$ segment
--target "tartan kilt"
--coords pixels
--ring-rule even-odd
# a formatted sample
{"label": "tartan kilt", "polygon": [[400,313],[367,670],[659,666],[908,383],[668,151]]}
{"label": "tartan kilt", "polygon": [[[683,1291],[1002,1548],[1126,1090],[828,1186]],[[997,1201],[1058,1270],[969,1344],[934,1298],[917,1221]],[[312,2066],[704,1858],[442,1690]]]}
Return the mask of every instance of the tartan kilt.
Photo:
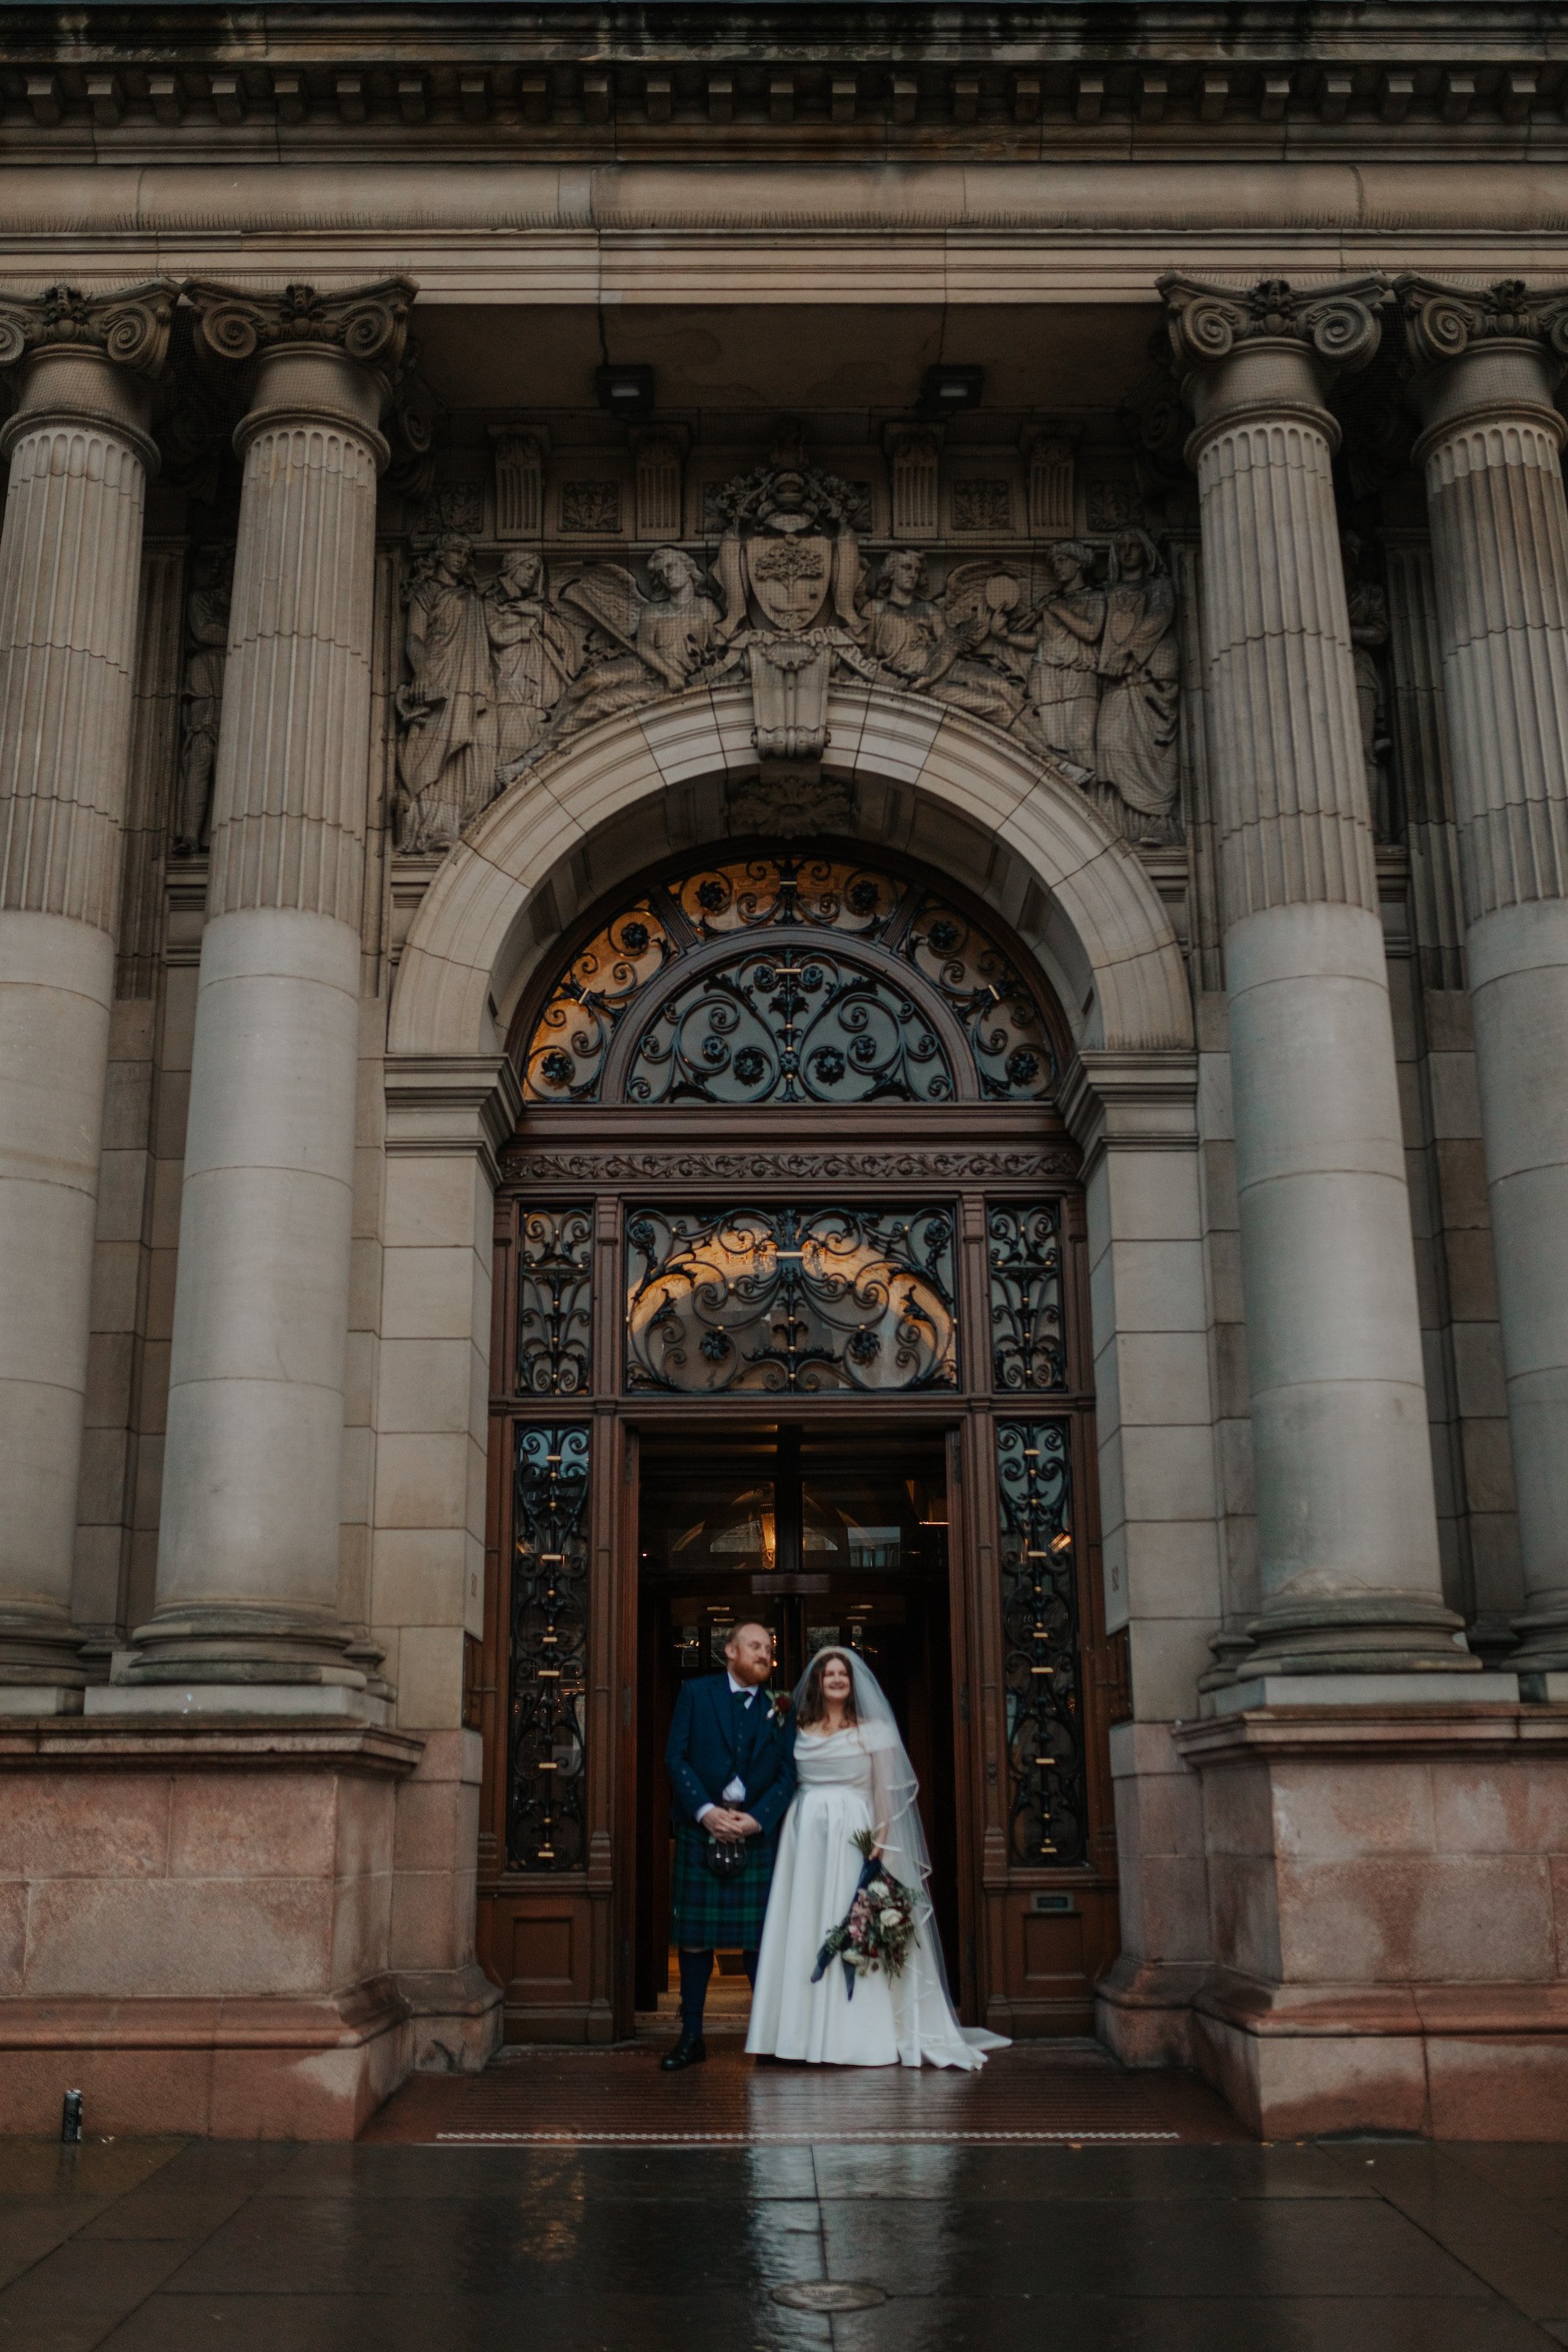
{"label": "tartan kilt", "polygon": [[761,1835],[749,1840],[745,1868],[734,1876],[721,1880],[707,1868],[703,1856],[708,1841],[706,1832],[683,1822],[676,1822],[671,1892],[672,1936],[676,1944],[695,1948],[737,1948],[754,1951],[759,1943],[776,1855],[776,1836]]}

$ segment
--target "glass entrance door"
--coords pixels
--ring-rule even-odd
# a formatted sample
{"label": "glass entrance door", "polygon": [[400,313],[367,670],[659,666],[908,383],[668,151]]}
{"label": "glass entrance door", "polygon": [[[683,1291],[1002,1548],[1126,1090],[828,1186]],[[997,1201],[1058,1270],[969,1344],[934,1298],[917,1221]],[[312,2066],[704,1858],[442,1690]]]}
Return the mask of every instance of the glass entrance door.
{"label": "glass entrance door", "polygon": [[816,1649],[837,1642],[859,1652],[889,1694],[919,1776],[938,1919],[955,1985],[960,1978],[949,1594],[946,1440],[940,1434],[843,1438],[784,1425],[766,1430],[643,1438],[638,1521],[639,1597],[637,2008],[654,2006],[668,1966],[669,1807],[663,1753],[681,1682],[723,1668],[723,1643],[731,1626],[748,1618],[766,1624],[774,1635],[774,1688],[790,1692]]}

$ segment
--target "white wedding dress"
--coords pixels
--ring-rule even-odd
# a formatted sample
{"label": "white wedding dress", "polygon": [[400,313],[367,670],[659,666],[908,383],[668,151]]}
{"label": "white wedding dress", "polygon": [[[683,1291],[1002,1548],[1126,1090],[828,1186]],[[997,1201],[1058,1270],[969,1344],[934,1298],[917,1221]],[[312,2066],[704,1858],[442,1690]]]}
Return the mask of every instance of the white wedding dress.
{"label": "white wedding dress", "polygon": [[[760,1948],[746,2047],[749,2053],[808,2063],[874,2067],[896,2064],[978,2068],[987,2050],[1006,2046],[998,2036],[961,2027],[952,2009],[934,1945],[935,1924],[921,1886],[921,1935],[898,1978],[879,1971],[857,1975],[851,1999],[840,1961],[833,1960],[818,1982],[811,1981],[824,1938],[846,1916],[858,1884],[864,1858],[853,1842],[857,1832],[875,1828],[885,1839],[898,1818],[900,1766],[908,1764],[894,1730],[865,1723],[835,1734],[797,1733],[795,1752],[798,1785],[783,1826]],[[901,1845],[895,1835],[883,1857],[886,1868],[909,1885],[921,1879],[923,1850],[900,1869]]]}

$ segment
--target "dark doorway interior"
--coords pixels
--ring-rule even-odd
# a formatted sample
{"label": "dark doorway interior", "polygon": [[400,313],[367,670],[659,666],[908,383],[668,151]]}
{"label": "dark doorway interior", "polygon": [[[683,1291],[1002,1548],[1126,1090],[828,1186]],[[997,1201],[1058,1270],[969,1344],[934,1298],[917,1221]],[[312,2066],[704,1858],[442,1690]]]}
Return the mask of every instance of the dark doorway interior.
{"label": "dark doorway interior", "polygon": [[955,1785],[949,1611],[946,1439],[941,1434],[826,1436],[784,1425],[748,1432],[643,1435],[639,1506],[639,1690],[637,1780],[637,2007],[650,2010],[668,1981],[669,1941],[669,1812],[663,1750],[681,1681],[720,1669],[727,1629],[746,1617],[769,1625],[775,1642],[774,1687],[790,1691],[816,1649],[835,1641],[858,1649],[889,1695],[921,1782],[922,1817],[933,1860],[932,1895],[953,1983],[959,1943]]}

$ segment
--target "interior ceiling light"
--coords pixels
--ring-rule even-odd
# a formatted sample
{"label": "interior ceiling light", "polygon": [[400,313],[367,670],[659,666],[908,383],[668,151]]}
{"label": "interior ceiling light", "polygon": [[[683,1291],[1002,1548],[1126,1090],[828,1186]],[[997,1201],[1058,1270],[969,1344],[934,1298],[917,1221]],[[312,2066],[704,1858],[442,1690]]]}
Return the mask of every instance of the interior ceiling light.
{"label": "interior ceiling light", "polygon": [[919,415],[930,421],[979,406],[984,387],[984,371],[982,366],[952,362],[939,362],[927,369],[918,408]]}
{"label": "interior ceiling light", "polygon": [[653,415],[655,371],[651,365],[628,363],[599,366],[595,374],[598,404],[610,414],[626,418],[641,418]]}

